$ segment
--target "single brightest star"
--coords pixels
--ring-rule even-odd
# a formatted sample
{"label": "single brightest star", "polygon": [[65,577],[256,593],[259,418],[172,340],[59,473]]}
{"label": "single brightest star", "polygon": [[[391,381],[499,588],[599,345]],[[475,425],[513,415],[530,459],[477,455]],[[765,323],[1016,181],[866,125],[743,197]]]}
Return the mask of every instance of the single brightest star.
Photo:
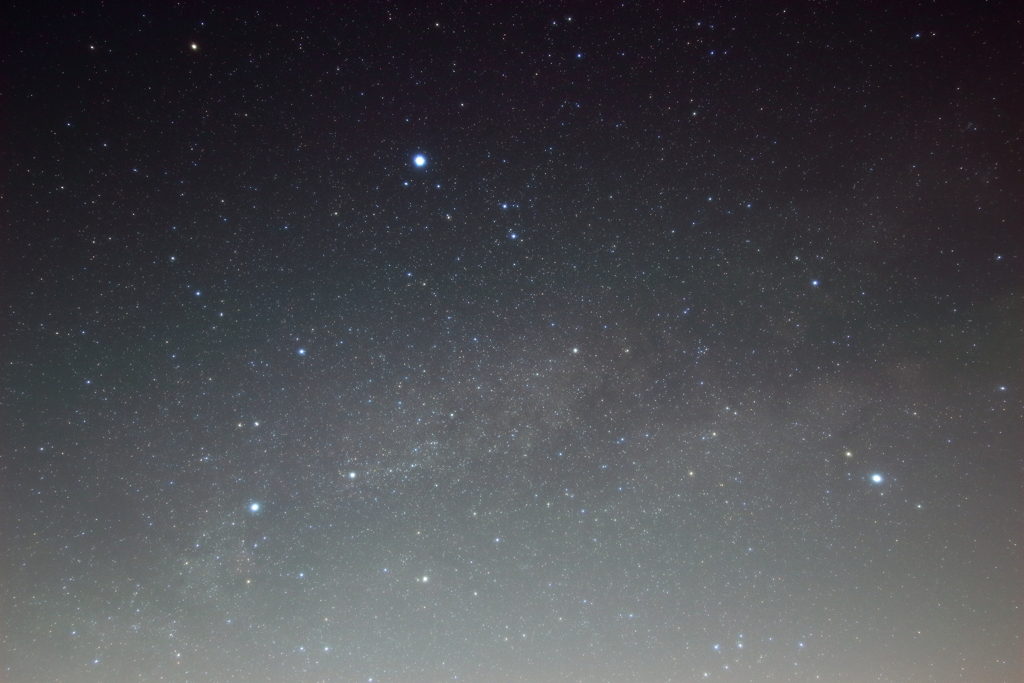
{"label": "single brightest star", "polygon": [[426,165],[427,160],[424,155],[416,155],[413,160],[414,164],[418,167],[422,167]]}

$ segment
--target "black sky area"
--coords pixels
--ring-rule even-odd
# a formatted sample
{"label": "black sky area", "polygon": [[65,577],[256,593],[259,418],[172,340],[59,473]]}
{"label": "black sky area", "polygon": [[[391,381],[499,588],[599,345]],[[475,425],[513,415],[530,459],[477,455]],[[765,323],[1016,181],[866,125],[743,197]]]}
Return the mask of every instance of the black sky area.
{"label": "black sky area", "polygon": [[380,2],[366,3],[13,3],[0,15],[0,368],[0,680],[4,683],[543,683],[802,682],[1017,683],[1022,680],[1021,261],[1024,220],[1024,12],[1017,2]]}

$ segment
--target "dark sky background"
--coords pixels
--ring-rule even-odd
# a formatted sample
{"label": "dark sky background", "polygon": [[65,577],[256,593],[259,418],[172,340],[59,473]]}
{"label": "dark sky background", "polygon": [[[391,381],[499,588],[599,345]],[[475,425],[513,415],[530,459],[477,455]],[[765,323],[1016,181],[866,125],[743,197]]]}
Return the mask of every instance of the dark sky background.
{"label": "dark sky background", "polygon": [[2,19],[2,430],[0,450],[0,679],[5,683],[430,683],[766,681],[1019,683],[1022,679],[1021,369],[1024,208],[1024,13],[1017,2],[427,3],[17,3]]}

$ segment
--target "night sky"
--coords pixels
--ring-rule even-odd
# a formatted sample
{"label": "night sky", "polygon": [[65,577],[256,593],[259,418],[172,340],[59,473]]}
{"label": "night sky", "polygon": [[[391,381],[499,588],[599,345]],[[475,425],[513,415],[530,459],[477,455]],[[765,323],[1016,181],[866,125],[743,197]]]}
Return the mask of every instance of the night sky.
{"label": "night sky", "polygon": [[1017,2],[424,3],[18,3],[2,21],[2,228],[0,232],[0,680],[4,683],[572,683],[717,681],[1019,683],[1022,679],[1022,247],[1024,243],[1024,12]]}

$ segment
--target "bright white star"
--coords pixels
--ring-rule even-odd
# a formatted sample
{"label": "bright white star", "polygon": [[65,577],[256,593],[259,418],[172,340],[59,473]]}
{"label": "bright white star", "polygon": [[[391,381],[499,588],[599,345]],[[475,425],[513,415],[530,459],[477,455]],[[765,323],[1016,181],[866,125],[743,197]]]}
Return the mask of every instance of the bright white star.
{"label": "bright white star", "polygon": [[427,160],[424,155],[418,155],[413,158],[414,164],[418,167],[422,167],[426,165]]}

